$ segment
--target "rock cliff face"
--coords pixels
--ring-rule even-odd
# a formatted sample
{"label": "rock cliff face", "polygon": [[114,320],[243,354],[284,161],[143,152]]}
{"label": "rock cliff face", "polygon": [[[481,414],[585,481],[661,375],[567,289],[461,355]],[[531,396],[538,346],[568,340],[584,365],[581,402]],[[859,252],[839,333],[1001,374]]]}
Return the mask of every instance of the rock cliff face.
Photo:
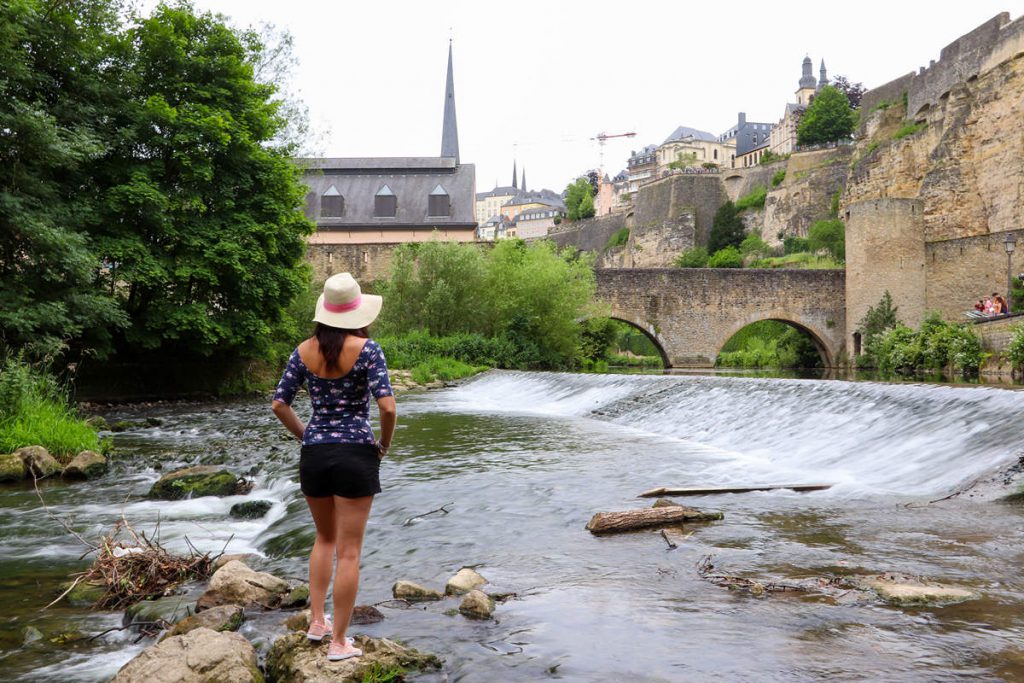
{"label": "rock cliff face", "polygon": [[791,156],[784,168],[787,176],[776,188],[771,188],[766,198],[761,235],[770,244],[779,244],[784,236],[807,236],[808,230],[813,223],[833,216],[833,196],[837,199],[842,193],[847,181],[849,159],[853,152],[852,146],[843,146],[836,148],[797,154]]}

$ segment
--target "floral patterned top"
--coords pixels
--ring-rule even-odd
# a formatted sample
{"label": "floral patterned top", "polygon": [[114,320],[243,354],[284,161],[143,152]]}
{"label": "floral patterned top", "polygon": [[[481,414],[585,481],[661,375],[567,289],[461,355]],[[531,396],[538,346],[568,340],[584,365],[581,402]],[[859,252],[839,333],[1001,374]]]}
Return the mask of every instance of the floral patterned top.
{"label": "floral patterned top", "polygon": [[349,373],[339,378],[327,379],[314,374],[303,363],[297,348],[292,353],[274,395],[273,399],[291,405],[302,383],[307,382],[313,410],[312,416],[305,428],[302,443],[306,445],[325,443],[362,443],[373,444],[375,441],[369,418],[370,395],[377,399],[393,395],[385,358],[380,346],[374,340],[367,340]]}

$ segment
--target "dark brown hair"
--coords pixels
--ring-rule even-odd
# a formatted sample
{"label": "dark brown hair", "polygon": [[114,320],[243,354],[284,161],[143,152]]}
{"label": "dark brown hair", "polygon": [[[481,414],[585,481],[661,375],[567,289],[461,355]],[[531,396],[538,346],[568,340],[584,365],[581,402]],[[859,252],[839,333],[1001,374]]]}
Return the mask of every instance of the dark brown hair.
{"label": "dark brown hair", "polygon": [[337,371],[340,366],[339,361],[345,338],[350,334],[362,338],[369,338],[367,327],[355,329],[336,328],[317,322],[314,335],[317,340],[320,352],[325,361],[327,372]]}

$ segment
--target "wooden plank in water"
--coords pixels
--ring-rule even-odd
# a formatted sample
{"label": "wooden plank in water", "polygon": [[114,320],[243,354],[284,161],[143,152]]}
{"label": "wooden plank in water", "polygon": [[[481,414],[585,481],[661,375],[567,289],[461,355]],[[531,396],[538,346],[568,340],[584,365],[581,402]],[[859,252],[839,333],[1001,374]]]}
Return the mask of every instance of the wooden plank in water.
{"label": "wooden plank in water", "polygon": [[780,490],[791,490],[799,492],[807,492],[831,489],[832,484],[797,484],[795,485],[773,485],[751,486],[702,487],[674,488],[663,487],[649,490],[639,494],[639,497],[676,496],[710,495]]}
{"label": "wooden plank in water", "polygon": [[617,512],[599,512],[594,515],[585,528],[595,534],[604,534],[617,533],[650,527],[655,527],[690,522],[720,520],[723,516],[721,512],[705,512],[692,508],[681,506],[650,508]]}

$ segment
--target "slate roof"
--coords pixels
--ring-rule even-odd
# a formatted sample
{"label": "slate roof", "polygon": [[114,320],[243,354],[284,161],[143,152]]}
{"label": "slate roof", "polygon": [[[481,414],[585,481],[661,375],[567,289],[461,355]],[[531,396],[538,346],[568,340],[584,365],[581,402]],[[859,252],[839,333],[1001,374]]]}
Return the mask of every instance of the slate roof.
{"label": "slate roof", "polygon": [[684,126],[678,126],[673,133],[661,144],[665,144],[674,140],[679,140],[693,136],[694,139],[712,142],[717,142],[717,137],[708,132]]}
{"label": "slate roof", "polygon": [[[319,229],[366,227],[377,229],[389,227],[420,227],[452,225],[475,225],[474,209],[475,183],[475,164],[455,164],[454,159],[434,157],[396,157],[392,158],[333,158],[299,160],[307,170],[302,178],[308,187],[306,215],[317,222]],[[319,197],[328,191],[333,185],[344,199],[343,216],[335,218],[326,218],[319,215]],[[428,216],[428,198],[439,184],[448,192],[451,203],[451,217]],[[386,185],[397,198],[397,212],[395,217],[374,217],[375,195]]]}
{"label": "slate roof", "polygon": [[501,186],[499,187],[495,187],[493,190],[476,194],[476,199],[479,200],[497,196],[516,196],[520,194],[520,189],[510,186]]}

